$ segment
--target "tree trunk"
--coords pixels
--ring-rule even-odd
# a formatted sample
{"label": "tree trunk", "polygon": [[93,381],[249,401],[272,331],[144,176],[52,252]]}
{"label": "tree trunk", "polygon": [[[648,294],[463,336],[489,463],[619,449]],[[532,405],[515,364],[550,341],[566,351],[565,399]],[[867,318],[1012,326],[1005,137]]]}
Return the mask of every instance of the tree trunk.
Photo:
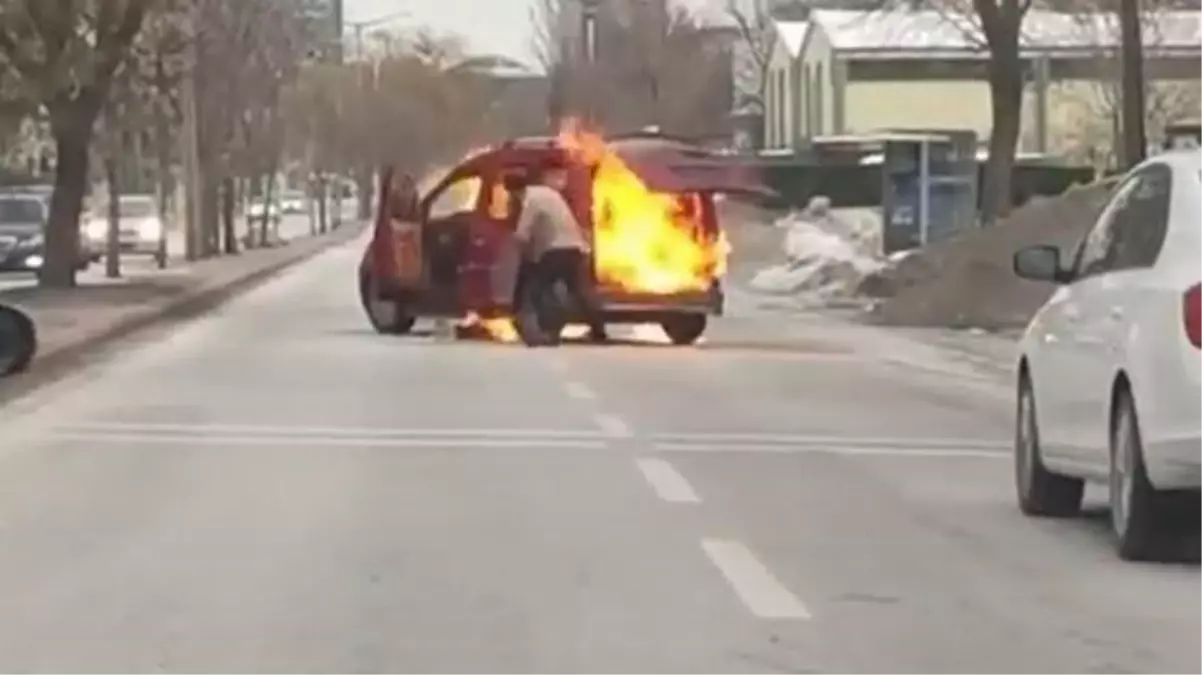
{"label": "tree trunk", "polygon": [[1121,0],[1120,9],[1122,97],[1122,168],[1129,169],[1143,161],[1147,153],[1147,145],[1145,121],[1145,88],[1139,0]]}
{"label": "tree trunk", "polygon": [[370,219],[372,214],[374,180],[372,167],[369,165],[363,165],[359,169],[356,175],[357,201],[357,219],[361,221]]}
{"label": "tree trunk", "polygon": [[981,221],[983,225],[990,225],[1010,212],[1012,204],[1012,173],[1021,125],[1023,78],[1022,67],[1018,52],[1017,39],[1013,45],[994,46],[989,68],[989,80],[991,96],[992,122],[988,161],[986,165],[983,184]]}
{"label": "tree trunk", "polygon": [[318,234],[325,234],[328,230],[328,188],[324,174],[319,174],[317,188],[318,210]]}
{"label": "tree trunk", "polygon": [[120,255],[120,191],[121,179],[119,173],[119,166],[115,153],[110,153],[103,159],[103,167],[105,176],[108,202],[106,237],[105,268],[106,277],[112,279],[120,278],[121,274]]}
{"label": "tree trunk", "polygon": [[[271,221],[271,215],[269,208],[265,208],[259,223],[259,237],[258,242],[260,246],[267,246],[269,238],[269,228]],[[264,185],[262,197],[265,205],[270,205],[274,196],[275,188],[275,167],[266,175]]]}
{"label": "tree trunk", "polygon": [[223,233],[224,255],[237,255],[239,251],[235,222],[235,180],[228,176],[222,179],[221,200],[221,217]]}
{"label": "tree trunk", "polygon": [[80,246],[79,241],[80,217],[89,174],[89,149],[96,112],[83,104],[77,102],[63,105],[51,111],[51,126],[55,141],[57,157],[54,188],[46,234],[46,260],[39,279],[40,286],[50,288],[69,288],[75,286],[75,274],[80,261]]}

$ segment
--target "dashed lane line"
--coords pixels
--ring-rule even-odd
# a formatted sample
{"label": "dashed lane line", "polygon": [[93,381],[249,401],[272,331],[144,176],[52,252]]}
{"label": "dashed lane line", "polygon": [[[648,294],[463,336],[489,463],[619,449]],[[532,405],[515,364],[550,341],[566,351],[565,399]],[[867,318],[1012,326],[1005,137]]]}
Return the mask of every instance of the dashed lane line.
{"label": "dashed lane line", "polygon": [[682,475],[666,460],[659,458],[641,458],[636,461],[636,465],[661,500],[671,503],[685,503],[696,504],[702,501],[687,479]]}
{"label": "dashed lane line", "polygon": [[698,443],[654,443],[652,447],[655,451],[669,453],[729,453],[808,454],[819,455],[881,457],[904,459],[958,458],[1009,459],[1011,454],[997,450],[935,448],[925,448],[910,446],[853,446],[849,445],[753,444],[719,443],[712,444]]}
{"label": "dashed lane line", "polygon": [[803,602],[779,581],[753,554],[748,548],[738,541],[718,539],[704,539],[701,543],[701,548],[726,579],[745,606],[757,617],[768,619],[808,620],[812,617]]}

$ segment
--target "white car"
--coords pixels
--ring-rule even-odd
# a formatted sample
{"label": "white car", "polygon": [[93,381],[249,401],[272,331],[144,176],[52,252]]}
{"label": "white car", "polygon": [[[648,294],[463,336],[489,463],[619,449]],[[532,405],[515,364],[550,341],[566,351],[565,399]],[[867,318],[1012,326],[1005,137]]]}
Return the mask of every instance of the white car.
{"label": "white car", "polygon": [[[120,252],[152,256],[161,269],[167,266],[167,234],[155,196],[149,195],[120,195],[118,205],[118,237]],[[85,224],[83,234],[87,243],[87,248],[95,258],[101,257],[106,249],[109,220],[109,211],[107,203],[100,203]]]}
{"label": "white car", "polygon": [[1131,560],[1157,558],[1181,535],[1197,533],[1202,442],[1202,293],[1202,154],[1195,150],[1165,153],[1145,161],[1125,177],[1066,267],[1056,247],[1030,247],[1014,256],[1014,271],[1024,278],[1059,283],[1059,287],[1031,321],[1022,340],[1017,372],[1016,481],[1020,508],[1028,515],[1068,517],[1079,512],[1086,481],[1108,484],[1112,527],[1119,556]]}

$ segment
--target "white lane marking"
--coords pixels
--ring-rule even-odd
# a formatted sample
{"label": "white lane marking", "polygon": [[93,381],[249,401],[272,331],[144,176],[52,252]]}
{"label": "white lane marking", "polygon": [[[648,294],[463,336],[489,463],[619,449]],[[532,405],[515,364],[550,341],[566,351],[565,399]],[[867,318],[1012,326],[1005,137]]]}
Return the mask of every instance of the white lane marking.
{"label": "white lane marking", "polygon": [[683,433],[665,432],[652,434],[655,440],[670,443],[740,443],[752,445],[790,444],[795,445],[832,445],[854,447],[880,447],[895,448],[899,447],[992,450],[1008,450],[1012,447],[1009,441],[980,438],[976,439],[956,438],[876,437],[823,436],[785,433],[778,434],[709,432]]}
{"label": "white lane marking", "polygon": [[73,424],[61,424],[52,428],[50,432],[85,433],[132,432],[137,433],[172,433],[197,435],[214,434],[236,435],[335,436],[380,438],[433,437],[529,438],[601,440],[605,437],[594,429],[584,430],[521,428],[479,428],[475,429],[362,427],[240,424],[196,424],[137,422],[102,422],[98,421]]}
{"label": "white lane marking", "polygon": [[638,467],[647,481],[662,500],[671,503],[700,503],[701,500],[686,478],[682,475],[666,460],[655,458],[643,458],[636,461]]}
{"label": "white lane marking", "polygon": [[731,585],[735,592],[750,611],[758,617],[770,619],[810,619],[811,615],[800,599],[791,592],[740,542],[730,540],[704,539],[701,543],[702,549]]}
{"label": "white lane marking", "polygon": [[934,458],[965,458],[1010,459],[1011,455],[1003,451],[993,450],[926,448],[910,446],[883,446],[863,447],[834,445],[824,446],[817,445],[751,444],[660,443],[653,443],[653,449],[660,452],[737,453],[814,454],[819,455],[884,457],[907,459]]}
{"label": "white lane marking", "polygon": [[565,382],[565,389],[570,397],[579,400],[596,400],[596,395],[592,390],[582,383],[574,381]]}
{"label": "white lane marking", "polygon": [[607,436],[618,438],[628,438],[634,436],[630,427],[622,418],[615,415],[604,413],[598,413],[594,415],[595,422]]}
{"label": "white lane marking", "polygon": [[379,438],[283,435],[275,436],[247,435],[204,435],[117,433],[56,433],[39,435],[38,440],[78,442],[93,445],[209,445],[232,446],[272,446],[297,448],[322,447],[465,449],[605,449],[605,442],[569,439],[467,438]]}

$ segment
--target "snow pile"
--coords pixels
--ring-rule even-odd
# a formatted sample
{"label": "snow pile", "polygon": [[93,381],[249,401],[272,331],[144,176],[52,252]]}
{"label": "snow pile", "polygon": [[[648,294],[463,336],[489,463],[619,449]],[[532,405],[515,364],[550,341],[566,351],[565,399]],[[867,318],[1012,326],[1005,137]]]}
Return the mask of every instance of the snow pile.
{"label": "snow pile", "polygon": [[827,198],[815,197],[803,212],[790,214],[776,221],[775,226],[785,230],[783,245],[786,262],[761,269],[750,281],[751,288],[762,293],[792,296],[803,304],[828,305],[853,299],[857,288],[864,277],[881,269],[885,262],[878,253],[881,249],[879,216],[872,209],[849,209],[832,212]]}

